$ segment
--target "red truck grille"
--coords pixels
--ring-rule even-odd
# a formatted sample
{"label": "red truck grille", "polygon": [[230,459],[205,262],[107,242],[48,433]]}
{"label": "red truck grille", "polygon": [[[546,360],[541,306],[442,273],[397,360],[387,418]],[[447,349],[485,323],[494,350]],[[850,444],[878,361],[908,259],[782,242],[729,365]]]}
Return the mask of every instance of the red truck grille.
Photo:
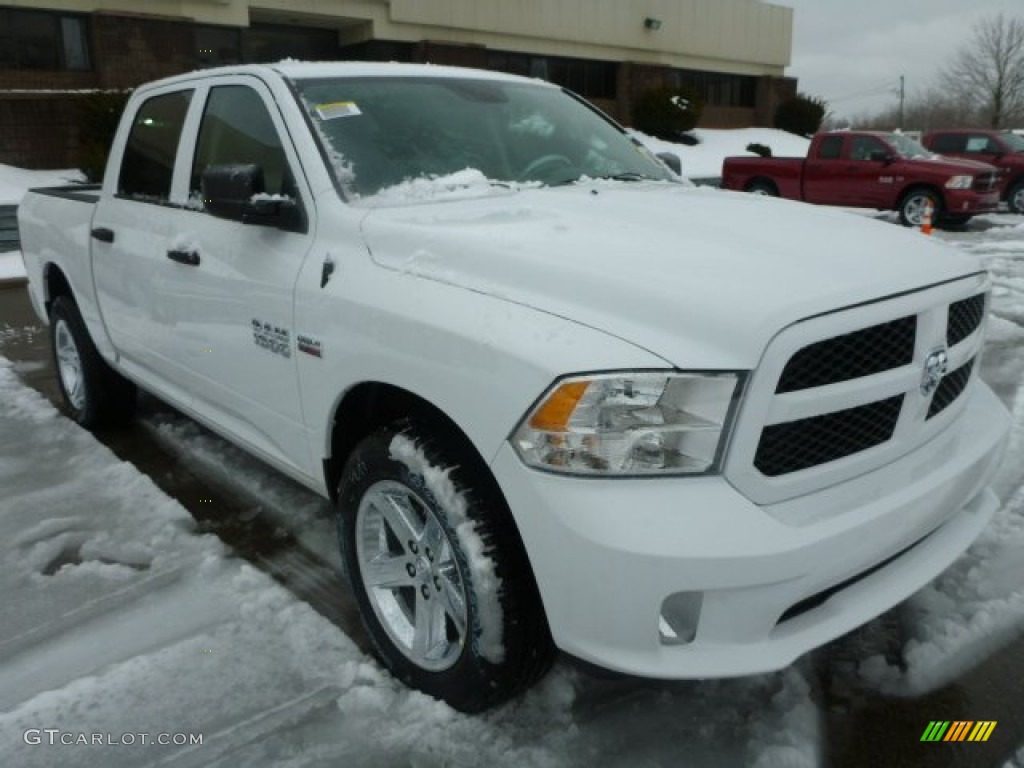
{"label": "red truck grille", "polygon": [[999,174],[994,172],[976,175],[973,184],[973,190],[978,192],[987,193],[997,188],[999,183]]}

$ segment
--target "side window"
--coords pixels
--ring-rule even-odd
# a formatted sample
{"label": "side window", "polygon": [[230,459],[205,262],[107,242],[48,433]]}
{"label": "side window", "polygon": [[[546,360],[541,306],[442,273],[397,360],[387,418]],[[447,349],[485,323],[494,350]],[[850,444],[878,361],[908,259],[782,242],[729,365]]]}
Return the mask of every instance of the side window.
{"label": "side window", "polygon": [[116,191],[120,195],[148,202],[161,202],[169,199],[175,160],[182,130],[192,93],[188,90],[155,96],[144,102],[136,114],[125,149]]}
{"label": "side window", "polygon": [[972,154],[994,154],[998,152],[998,149],[988,136],[970,136],[967,140],[967,145],[966,152]]}
{"label": "side window", "polygon": [[952,154],[965,152],[966,136],[961,134],[939,134],[934,138],[931,148],[935,153],[941,154],[952,153]]}
{"label": "side window", "polygon": [[825,159],[834,160],[840,158],[843,141],[843,136],[827,136],[819,143],[818,159]]}
{"label": "side window", "polygon": [[205,109],[200,128],[190,183],[190,202],[200,208],[203,197],[202,188],[203,173],[212,166],[255,165],[261,169],[264,187],[261,191],[271,195],[296,196],[294,182],[288,168],[286,155],[272,119],[262,99],[257,92],[246,86],[229,85],[212,88]]}
{"label": "side window", "polygon": [[873,153],[878,152],[886,153],[886,146],[876,138],[869,136],[859,136],[853,138],[850,156],[851,160],[862,161],[870,160]]}

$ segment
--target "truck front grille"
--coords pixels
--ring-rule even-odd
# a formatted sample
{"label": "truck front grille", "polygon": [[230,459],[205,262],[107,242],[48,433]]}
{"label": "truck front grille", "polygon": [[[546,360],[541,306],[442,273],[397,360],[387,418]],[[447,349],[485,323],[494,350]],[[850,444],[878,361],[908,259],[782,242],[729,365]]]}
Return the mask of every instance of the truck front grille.
{"label": "truck front grille", "polygon": [[928,410],[927,419],[930,419],[942,412],[958,398],[966,388],[973,368],[974,360],[972,359],[956,370],[946,375],[941,381],[934,394]]}
{"label": "truck front grille", "polygon": [[[767,506],[832,486],[889,464],[934,438],[954,420],[978,371],[976,363],[984,338],[982,330],[988,307],[988,278],[980,274],[873,303],[860,305],[795,322],[775,335],[750,380],[724,468],[729,481],[755,503]],[[935,370],[944,364],[947,369],[936,382]]]}
{"label": "truck front grille", "polygon": [[779,381],[776,391],[780,393],[792,392],[836,383],[870,375],[908,364],[913,360],[917,321],[916,316],[909,316],[829,339],[804,347],[789,360]]}
{"label": "truck front grille", "polygon": [[904,396],[900,395],[865,405],[810,418],[769,426],[762,432],[754,464],[765,476],[774,477],[795,472],[846,457],[881,444],[891,439],[899,418]]}
{"label": "truck front grille", "polygon": [[993,172],[976,175],[972,187],[974,191],[985,193],[992,191],[998,186],[1000,174]]}
{"label": "truck front grille", "polygon": [[948,310],[946,340],[947,346],[952,347],[964,340],[974,332],[980,325],[984,315],[985,307],[985,293],[977,295],[951,304]]}

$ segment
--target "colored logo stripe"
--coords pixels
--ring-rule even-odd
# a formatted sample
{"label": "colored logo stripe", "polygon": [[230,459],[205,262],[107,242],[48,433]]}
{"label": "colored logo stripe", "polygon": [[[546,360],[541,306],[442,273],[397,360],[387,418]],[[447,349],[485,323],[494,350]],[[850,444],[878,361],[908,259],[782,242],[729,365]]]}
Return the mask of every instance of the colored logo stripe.
{"label": "colored logo stripe", "polygon": [[995,728],[997,721],[979,721],[968,738],[968,741],[972,741],[983,742],[988,740]]}
{"label": "colored logo stripe", "polygon": [[974,725],[973,721],[954,721],[946,735],[944,741],[962,741],[966,736],[970,728]]}
{"label": "colored logo stripe", "polygon": [[919,741],[926,742],[961,742],[965,741],[980,742],[988,741],[998,721],[930,721]]}

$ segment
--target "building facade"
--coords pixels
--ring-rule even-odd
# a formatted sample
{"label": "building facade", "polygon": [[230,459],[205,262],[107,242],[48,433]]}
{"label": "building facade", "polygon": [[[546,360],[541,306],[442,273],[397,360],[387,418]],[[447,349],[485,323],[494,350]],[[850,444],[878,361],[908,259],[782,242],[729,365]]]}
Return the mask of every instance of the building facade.
{"label": "building facade", "polygon": [[628,125],[634,100],[647,89],[659,86],[689,84],[701,91],[706,103],[702,125],[713,128],[769,125],[778,103],[796,94],[796,81],[784,76],[792,45],[792,9],[755,0],[429,0],[42,0],[0,0],[0,162],[35,167],[76,167],[78,103],[88,91],[128,89],[149,80],[194,69],[231,63],[275,61],[287,57],[308,60],[388,60],[476,66],[543,78],[568,87]]}

